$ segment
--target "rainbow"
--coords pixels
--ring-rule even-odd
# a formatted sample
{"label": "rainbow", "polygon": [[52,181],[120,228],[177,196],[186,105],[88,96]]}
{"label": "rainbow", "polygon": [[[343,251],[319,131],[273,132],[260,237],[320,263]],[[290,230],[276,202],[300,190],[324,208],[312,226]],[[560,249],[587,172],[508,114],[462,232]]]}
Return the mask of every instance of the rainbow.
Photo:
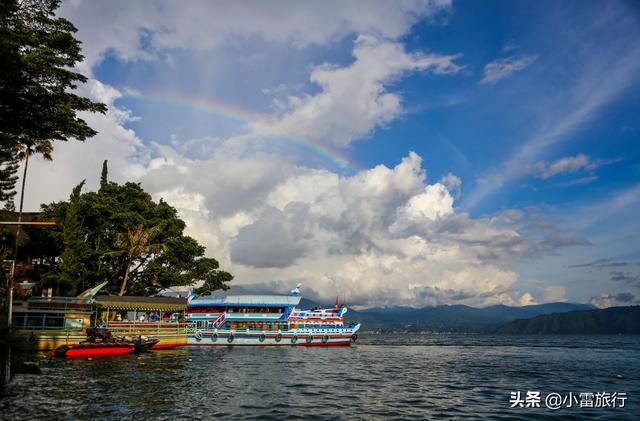
{"label": "rainbow", "polygon": [[269,134],[277,135],[287,141],[296,145],[329,162],[342,170],[348,170],[354,173],[358,171],[356,166],[345,156],[331,149],[307,139],[303,139],[281,130],[277,125],[275,120],[265,115],[253,112],[222,101],[172,93],[142,93],[123,90],[123,97],[135,99],[144,99],[186,106],[199,111],[215,115],[264,129]]}

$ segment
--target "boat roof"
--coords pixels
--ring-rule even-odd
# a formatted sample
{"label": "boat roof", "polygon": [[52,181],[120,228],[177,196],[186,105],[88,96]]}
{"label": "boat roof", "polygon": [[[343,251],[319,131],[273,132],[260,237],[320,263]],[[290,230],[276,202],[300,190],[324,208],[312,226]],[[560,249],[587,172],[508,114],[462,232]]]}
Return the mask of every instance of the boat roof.
{"label": "boat roof", "polygon": [[119,296],[99,295],[95,297],[95,303],[104,309],[135,311],[181,311],[185,310],[187,306],[187,298],[166,297],[128,296]]}
{"label": "boat roof", "polygon": [[189,304],[189,306],[210,306],[214,305],[227,306],[248,306],[271,307],[277,307],[294,306],[299,304],[301,297],[298,295],[231,295],[224,297],[218,297],[208,296],[202,297],[192,300]]}

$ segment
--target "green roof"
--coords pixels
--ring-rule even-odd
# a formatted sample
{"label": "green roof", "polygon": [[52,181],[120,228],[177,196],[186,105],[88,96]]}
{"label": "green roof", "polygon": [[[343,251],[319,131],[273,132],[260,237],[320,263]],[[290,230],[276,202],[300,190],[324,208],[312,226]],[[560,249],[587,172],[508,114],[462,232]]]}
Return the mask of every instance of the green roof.
{"label": "green roof", "polygon": [[128,296],[99,295],[95,297],[95,304],[105,309],[116,310],[126,310],[130,311],[134,310],[143,311],[184,311],[187,307],[187,298],[165,297]]}

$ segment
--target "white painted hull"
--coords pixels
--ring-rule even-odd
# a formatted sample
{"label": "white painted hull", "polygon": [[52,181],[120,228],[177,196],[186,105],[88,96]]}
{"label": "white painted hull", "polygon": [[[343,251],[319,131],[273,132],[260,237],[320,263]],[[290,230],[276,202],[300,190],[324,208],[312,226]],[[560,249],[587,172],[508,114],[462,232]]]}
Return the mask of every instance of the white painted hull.
{"label": "white painted hull", "polygon": [[187,346],[349,346],[357,340],[356,329],[345,329],[340,333],[330,333],[302,331],[281,333],[271,332],[221,331],[199,331],[188,337]]}

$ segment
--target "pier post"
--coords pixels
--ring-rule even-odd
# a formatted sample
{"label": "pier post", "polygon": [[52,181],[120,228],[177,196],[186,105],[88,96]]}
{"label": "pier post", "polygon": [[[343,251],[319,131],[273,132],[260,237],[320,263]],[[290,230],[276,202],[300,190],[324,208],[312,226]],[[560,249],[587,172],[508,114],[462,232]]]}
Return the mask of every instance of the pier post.
{"label": "pier post", "polygon": [[11,378],[11,355],[10,336],[11,314],[12,288],[9,280],[5,274],[3,268],[0,268],[0,298],[1,302],[0,315],[0,385],[7,384]]}

